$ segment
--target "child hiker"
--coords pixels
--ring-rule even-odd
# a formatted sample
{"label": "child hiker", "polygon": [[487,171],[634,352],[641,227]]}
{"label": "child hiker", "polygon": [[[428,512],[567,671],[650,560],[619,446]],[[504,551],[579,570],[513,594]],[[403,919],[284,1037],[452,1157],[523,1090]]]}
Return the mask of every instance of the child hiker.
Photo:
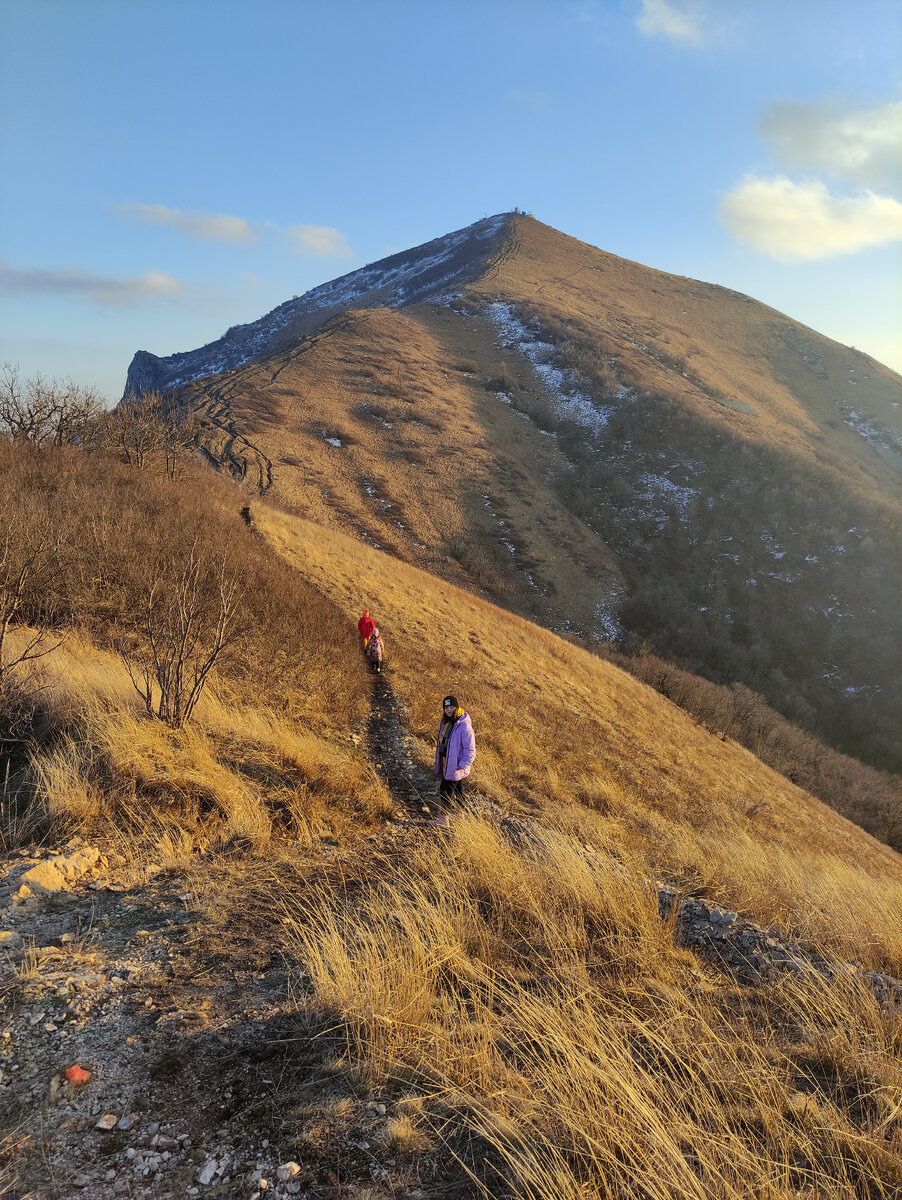
{"label": "child hiker", "polygon": [[384,646],[379,630],[374,626],[366,644],[366,656],[374,673],[381,673],[384,654]]}
{"label": "child hiker", "polygon": [[366,650],[367,644],[372,633],[375,628],[375,624],[369,613],[369,609],[365,607],[363,615],[358,622],[358,629],[362,642],[364,651]]}

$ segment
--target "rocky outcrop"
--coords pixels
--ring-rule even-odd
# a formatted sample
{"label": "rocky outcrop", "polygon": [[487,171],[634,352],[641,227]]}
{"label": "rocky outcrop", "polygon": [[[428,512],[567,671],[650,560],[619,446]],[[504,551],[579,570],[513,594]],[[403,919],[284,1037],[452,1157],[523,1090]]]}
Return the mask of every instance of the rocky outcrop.
{"label": "rocky outcrop", "polygon": [[19,861],[10,867],[0,870],[0,906],[7,904],[12,898],[22,903],[32,897],[58,893],[68,890],[76,883],[91,873],[102,861],[100,851],[78,839],[73,839],[60,851],[20,855]]}
{"label": "rocky outcrop", "polygon": [[19,883],[25,885],[34,893],[52,893],[61,891],[82,877],[96,864],[100,857],[100,853],[95,847],[83,846],[73,849],[69,854],[60,854],[38,863],[24,872],[19,878]]}
{"label": "rocky outcrop", "polygon": [[[673,920],[675,936],[678,943],[703,956],[748,985],[771,983],[784,974],[817,976],[826,983],[837,981],[861,982],[881,1004],[902,1005],[902,981],[886,974],[829,958],[815,950],[785,936],[779,931],[755,925],[738,914],[699,897],[681,895],[678,890],[659,881],[641,880],[642,884],[655,895],[662,920]],[[520,852],[532,856],[540,856],[549,843],[560,836],[535,822],[506,815],[492,803],[480,797],[468,797],[467,806],[482,818],[490,820]],[[624,870],[614,861],[599,854],[592,846],[576,847],[593,871],[609,875]]]}
{"label": "rocky outcrop", "polygon": [[290,341],[305,335],[347,308],[400,307],[429,299],[439,299],[479,275],[502,248],[507,235],[509,214],[499,214],[427,243],[386,258],[324,284],[286,302],[253,323],[231,327],[222,337],[198,349],[161,358],[144,350],[136,353],[129,367],[123,399],[151,391],[165,391],[197,379],[231,370],[253,359],[266,357]]}

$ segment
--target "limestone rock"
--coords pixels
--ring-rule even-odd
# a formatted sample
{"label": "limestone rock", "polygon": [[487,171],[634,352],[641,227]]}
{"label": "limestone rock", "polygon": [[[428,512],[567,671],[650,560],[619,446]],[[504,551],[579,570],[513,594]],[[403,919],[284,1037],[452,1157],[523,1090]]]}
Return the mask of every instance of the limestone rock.
{"label": "limestone rock", "polygon": [[195,1177],[197,1182],[203,1186],[207,1186],[212,1182],[216,1175],[217,1171],[217,1162],[215,1158],[208,1158],[197,1171]]}
{"label": "limestone rock", "polygon": [[35,893],[53,893],[61,891],[68,885],[76,881],[95,865],[101,854],[95,847],[82,846],[65,855],[58,855],[52,859],[40,862],[22,874],[19,881]]}

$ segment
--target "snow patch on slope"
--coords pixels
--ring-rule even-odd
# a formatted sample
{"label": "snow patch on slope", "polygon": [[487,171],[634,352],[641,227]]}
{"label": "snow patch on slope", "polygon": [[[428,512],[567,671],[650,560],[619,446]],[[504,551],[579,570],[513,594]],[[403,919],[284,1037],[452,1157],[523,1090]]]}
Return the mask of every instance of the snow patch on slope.
{"label": "snow patch on slope", "polygon": [[[498,332],[503,345],[515,347],[529,361],[547,393],[551,396],[560,417],[568,419],[589,430],[597,437],[608,423],[611,407],[599,405],[577,387],[574,371],[556,366],[554,362],[555,350],[553,344],[542,340],[539,332],[529,328],[516,314],[512,306],[496,300],[487,307],[488,315]],[[630,393],[622,388],[614,398],[627,399]]]}
{"label": "snow patch on slope", "polygon": [[236,368],[268,352],[278,334],[293,321],[321,312],[326,320],[331,312],[354,306],[367,307],[376,304],[392,308],[428,298],[440,300],[469,277],[475,265],[485,263],[486,243],[499,238],[507,222],[509,214],[498,214],[428,243],[401,252],[326,283],[288,301],[251,324],[232,326],[221,339],[191,351],[162,358],[139,350],[129,370],[126,393],[173,388],[203,377]]}

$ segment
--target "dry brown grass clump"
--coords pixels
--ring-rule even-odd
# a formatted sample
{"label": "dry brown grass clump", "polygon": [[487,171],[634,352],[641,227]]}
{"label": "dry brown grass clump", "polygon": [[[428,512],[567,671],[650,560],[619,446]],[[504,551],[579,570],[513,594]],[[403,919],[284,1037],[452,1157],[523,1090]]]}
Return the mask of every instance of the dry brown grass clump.
{"label": "dry brown grass clump", "polygon": [[525,857],[507,846],[494,829],[471,817],[453,823],[447,844],[423,844],[415,858],[349,900],[340,884],[295,897],[288,886],[277,891],[300,966],[311,983],[304,1006],[344,1033],[349,1060],[369,1086],[403,1088],[389,1132],[411,1152],[427,1148],[427,1136],[488,1189],[531,1199],[595,1195],[648,1200],[813,1196],[834,1200],[892,1195],[902,1182],[898,1016],[879,1012],[870,995],[811,982],[787,984],[761,1004],[747,1006],[699,975],[658,918],[654,898],[622,872],[591,872],[568,838],[551,836],[539,858]]}
{"label": "dry brown grass clump", "polygon": [[176,731],[147,716],[121,660],[73,634],[59,650],[21,671],[20,686],[40,696],[41,729],[6,782],[3,846],[48,835],[58,840],[72,833],[122,841],[132,856],[185,867],[198,849],[229,844],[265,849],[274,833],[308,846],[317,838],[354,832],[393,810],[383,784],[348,739],[325,738],[307,723],[248,701],[227,686],[204,694],[191,724]]}
{"label": "dry brown grass clump", "polygon": [[365,597],[385,636],[395,693],[412,709],[411,725],[423,764],[430,765],[440,698],[451,690],[472,713],[480,749],[475,778],[481,791],[511,809],[551,815],[605,852],[623,854],[638,861],[646,874],[667,878],[742,910],[752,918],[811,938],[844,955],[900,972],[902,961],[902,868],[896,854],[772,771],[735,743],[720,741],[646,686],[580,649],[453,586],[336,534],[260,507],[255,518],[276,549],[309,580],[353,614]]}
{"label": "dry brown grass clump", "polygon": [[[32,534],[42,536],[47,563],[28,579],[7,641],[5,663],[15,662],[14,645],[26,645],[29,620],[47,632],[39,646],[53,652],[5,671],[0,704],[7,739],[0,747],[6,842],[66,828],[144,830],[142,845],[163,839],[180,858],[215,836],[264,845],[275,825],[302,839],[323,824],[345,821],[355,813],[367,819],[388,804],[383,791],[354,751],[340,746],[368,709],[367,676],[355,643],[353,625],[332,602],[278,561],[240,517],[243,498],[233,485],[200,468],[175,479],[74,447],[38,447],[0,442],[0,529],[10,532],[12,557],[28,554]],[[152,587],[167,596],[177,586],[186,562],[196,560],[224,567],[236,591],[232,628],[239,634],[219,660],[190,724],[168,731],[145,713],[119,654],[134,662],[147,646],[143,621]],[[153,710],[158,708],[159,686],[151,675]]]}

